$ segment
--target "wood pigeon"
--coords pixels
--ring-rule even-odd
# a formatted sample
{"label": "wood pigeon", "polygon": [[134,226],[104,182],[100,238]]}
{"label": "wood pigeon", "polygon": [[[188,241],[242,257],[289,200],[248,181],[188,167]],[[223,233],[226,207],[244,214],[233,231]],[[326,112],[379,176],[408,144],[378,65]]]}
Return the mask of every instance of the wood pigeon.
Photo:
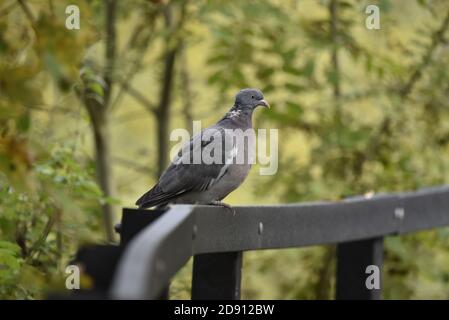
{"label": "wood pigeon", "polygon": [[263,106],[269,108],[269,104],[264,99],[262,92],[257,89],[242,89],[236,96],[234,104],[221,120],[196,135],[182,147],[175,158],[163,173],[155,186],[137,200],[136,204],[139,208],[162,207],[170,203],[177,204],[208,204],[228,207],[230,206],[219,201],[240,186],[247,176],[254,159],[255,141],[255,135],[252,126],[252,115],[257,106]]}

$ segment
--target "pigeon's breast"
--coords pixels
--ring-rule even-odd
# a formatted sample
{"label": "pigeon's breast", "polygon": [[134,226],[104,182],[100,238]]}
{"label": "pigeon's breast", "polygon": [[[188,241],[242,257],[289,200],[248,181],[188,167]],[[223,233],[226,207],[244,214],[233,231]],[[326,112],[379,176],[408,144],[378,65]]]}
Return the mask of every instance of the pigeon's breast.
{"label": "pigeon's breast", "polygon": [[241,185],[246,178],[253,162],[254,162],[255,148],[255,136],[252,130],[244,134],[247,138],[241,138],[237,140],[233,147],[235,152],[232,153],[233,157],[230,164],[226,166],[224,174],[213,184],[211,186],[210,190],[208,190],[214,199],[215,200],[221,200]]}
{"label": "pigeon's breast", "polygon": [[251,165],[249,164],[232,164],[228,169],[225,175],[211,188],[211,192],[217,197],[217,200],[221,200],[227,196],[230,193],[239,187],[243,183],[247,176],[249,172]]}

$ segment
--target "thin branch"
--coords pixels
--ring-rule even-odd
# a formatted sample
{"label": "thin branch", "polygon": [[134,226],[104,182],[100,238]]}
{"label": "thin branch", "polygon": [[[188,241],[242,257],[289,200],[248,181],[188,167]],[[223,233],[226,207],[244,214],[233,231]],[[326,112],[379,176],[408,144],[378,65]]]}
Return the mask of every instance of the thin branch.
{"label": "thin branch", "polygon": [[132,87],[126,83],[123,82],[122,85],[123,90],[124,90],[137,101],[142,105],[144,106],[146,110],[156,115],[157,111],[157,110],[153,103],[150,101],[142,94],[137,90]]}
{"label": "thin branch", "polygon": [[127,159],[116,156],[115,155],[112,159],[114,162],[120,165],[129,169],[131,169],[140,173],[148,174],[152,174],[152,170],[151,170],[147,167],[140,164],[132,160]]}
{"label": "thin branch", "polygon": [[423,71],[429,64],[436,49],[440,44],[445,42],[444,34],[447,29],[449,25],[449,11],[448,11],[445,18],[442,23],[440,27],[431,35],[432,41],[427,51],[424,55],[422,59],[420,64],[419,64],[411,75],[409,79],[404,86],[400,94],[401,98],[406,98],[410,93],[413,89],[415,84],[419,81],[422,76]]}
{"label": "thin branch", "polygon": [[337,8],[338,4],[337,0],[331,0],[329,5],[330,17],[331,15],[330,22],[330,30],[333,47],[332,45],[332,49],[331,58],[332,62],[332,66],[335,78],[333,82],[333,93],[335,98],[339,98],[341,94],[340,81],[340,70],[339,65],[338,52],[339,36],[337,27],[338,21],[338,15]]}
{"label": "thin branch", "polygon": [[128,41],[128,43],[125,49],[122,50],[124,51],[122,55],[122,56],[126,54],[128,51],[129,50],[134,47],[140,34],[142,33],[146,25],[145,22],[141,22],[141,23],[135,25],[135,26]]}
{"label": "thin branch", "polygon": [[148,11],[144,12],[143,21],[135,25],[133,30],[131,33],[126,46],[123,50],[121,54],[122,58],[125,55],[136,46],[139,37],[142,33],[148,24],[149,31],[145,37],[144,37],[142,42],[143,46],[142,48],[145,49],[149,43],[149,42],[154,34],[153,32],[156,24],[157,18],[161,11],[162,6],[160,4],[156,10]]}
{"label": "thin branch", "polygon": [[113,79],[112,75],[114,68],[115,64],[116,46],[116,18],[117,0],[105,0],[106,10],[106,52],[105,50],[106,67],[104,77],[105,82],[107,86],[104,94],[105,98],[105,106],[108,106],[112,91]]}
{"label": "thin branch", "polygon": [[52,16],[53,17],[55,17],[55,9],[54,5],[53,0],[49,0],[48,5],[49,3],[49,9]]}
{"label": "thin branch", "polygon": [[57,105],[24,105],[25,108],[36,111],[51,113],[59,113],[65,115],[79,116],[79,113],[75,112],[72,110],[68,108],[61,107]]}
{"label": "thin branch", "polygon": [[24,0],[17,0],[20,6],[29,20],[34,29],[35,29],[36,18],[34,16],[29,7],[27,2]]}
{"label": "thin branch", "polygon": [[338,27],[339,16],[338,15],[338,0],[331,0],[328,8],[330,16],[330,35],[332,43],[331,62],[333,77],[331,77],[332,81],[332,86],[334,102],[334,119],[336,127],[336,131],[337,143],[340,148],[341,145],[341,132],[342,126],[341,103],[341,74],[338,51],[339,49],[339,43],[340,39]]}
{"label": "thin branch", "polygon": [[28,252],[27,260],[28,259],[32,259],[32,256],[35,251],[39,249],[39,247],[43,245],[45,242],[49,234],[50,233],[55,222],[55,218],[59,213],[57,212],[61,209],[55,208],[55,213],[49,217],[47,222],[42,233],[37,241],[33,244]]}
{"label": "thin branch", "polygon": [[145,22],[137,25],[135,27],[128,41],[128,44],[121,55],[121,59],[124,60],[125,53],[129,52],[134,45],[137,40],[138,36],[142,31],[143,26],[145,26],[146,20],[150,22],[148,35],[144,38],[142,47],[137,59],[134,62],[129,71],[125,76],[126,82],[122,82],[114,99],[110,106],[110,110],[114,110],[118,104],[124,92],[123,84],[132,83],[132,80],[141,68],[142,64],[145,54],[149,47],[154,34],[154,30],[156,22],[156,19],[160,11],[160,10],[153,11],[145,17]]}
{"label": "thin branch", "polygon": [[192,102],[193,96],[191,86],[191,81],[188,66],[187,52],[185,46],[183,45],[181,50],[180,57],[181,61],[180,62],[180,68],[181,88],[183,99],[183,107],[182,112],[188,129],[192,126],[193,119],[192,110]]}

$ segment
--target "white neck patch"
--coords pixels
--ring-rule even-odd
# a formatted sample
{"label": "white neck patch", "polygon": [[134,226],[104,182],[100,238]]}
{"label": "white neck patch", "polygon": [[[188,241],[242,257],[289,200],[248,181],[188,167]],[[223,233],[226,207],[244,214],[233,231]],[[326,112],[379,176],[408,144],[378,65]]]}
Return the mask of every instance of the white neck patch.
{"label": "white neck patch", "polygon": [[228,117],[232,119],[233,118],[239,117],[241,114],[241,110],[232,110],[228,112]]}

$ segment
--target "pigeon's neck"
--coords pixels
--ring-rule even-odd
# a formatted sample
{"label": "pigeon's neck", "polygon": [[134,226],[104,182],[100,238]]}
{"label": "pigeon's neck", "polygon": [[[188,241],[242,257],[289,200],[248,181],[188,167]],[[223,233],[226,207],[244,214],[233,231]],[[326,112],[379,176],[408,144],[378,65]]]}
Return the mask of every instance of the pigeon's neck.
{"label": "pigeon's neck", "polygon": [[251,108],[243,108],[239,106],[235,105],[226,113],[224,119],[228,119],[250,127],[252,127],[252,119],[253,109]]}

